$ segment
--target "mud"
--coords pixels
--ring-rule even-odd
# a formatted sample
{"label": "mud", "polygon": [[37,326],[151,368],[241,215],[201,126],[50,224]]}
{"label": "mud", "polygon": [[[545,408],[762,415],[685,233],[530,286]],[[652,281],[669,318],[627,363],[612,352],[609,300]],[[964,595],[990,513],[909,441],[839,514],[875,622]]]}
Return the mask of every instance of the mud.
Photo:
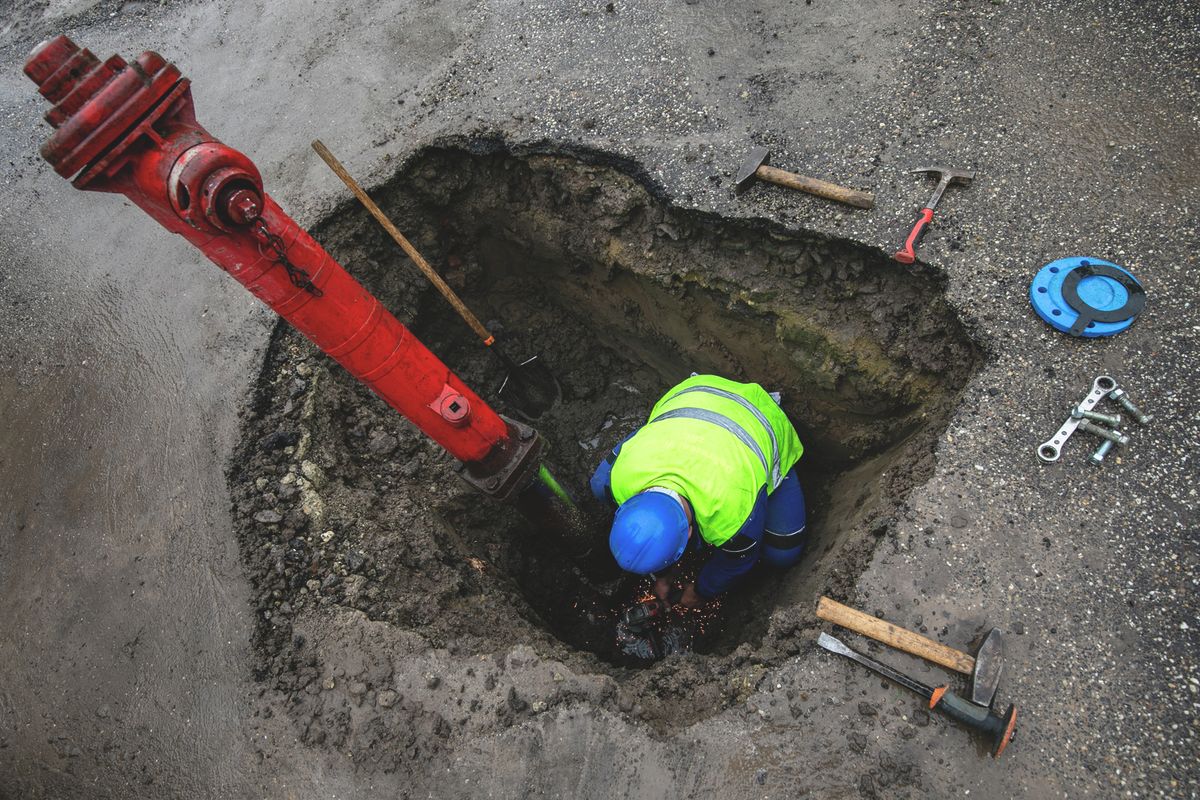
{"label": "mud", "polygon": [[[288,327],[277,328],[230,476],[241,549],[257,595],[257,676],[272,693],[281,693],[307,744],[350,750],[359,765],[391,773],[441,750],[451,738],[507,727],[524,715],[585,702],[644,722],[655,735],[665,735],[744,699],[769,667],[800,650],[816,595],[847,593],[909,491],[932,472],[932,444],[980,355],[944,299],[938,275],[899,269],[880,253],[851,243],[672,208],[634,171],[599,154],[511,152],[495,144],[457,143],[420,151],[372,194],[517,358],[539,355],[561,382],[563,401],[537,422],[552,448],[547,463],[596,523],[587,534],[564,537],[537,530],[510,508],[482,499],[453,475],[451,458]],[[613,650],[614,613],[645,588],[620,576],[605,550],[605,510],[588,497],[587,478],[605,451],[638,426],[662,391],[693,371],[719,373],[779,390],[807,448],[799,467],[811,508],[809,551],[802,563],[783,575],[762,569],[705,620],[695,652],[647,666],[624,662]],[[503,370],[363,211],[344,205],[315,231],[317,238],[462,376],[504,412]],[[452,706],[428,701],[443,690],[458,694]]]}

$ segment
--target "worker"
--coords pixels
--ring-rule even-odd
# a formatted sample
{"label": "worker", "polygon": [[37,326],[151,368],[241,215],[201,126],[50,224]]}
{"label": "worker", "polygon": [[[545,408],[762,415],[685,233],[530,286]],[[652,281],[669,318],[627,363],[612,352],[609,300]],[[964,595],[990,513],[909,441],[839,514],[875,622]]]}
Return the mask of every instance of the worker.
{"label": "worker", "polygon": [[804,450],[795,430],[774,397],[757,384],[736,382],[712,375],[694,375],[669,390],[651,411],[648,422],[615,447],[595,471],[590,482],[593,494],[617,506],[609,538],[611,552],[623,570],[656,578],[655,593],[665,601],[672,588],[672,577],[662,574],[690,550],[711,551],[694,582],[686,584],[678,603],[695,608],[731,589],[760,560],[784,569],[799,561],[805,541],[806,513],[804,497],[794,466]]}

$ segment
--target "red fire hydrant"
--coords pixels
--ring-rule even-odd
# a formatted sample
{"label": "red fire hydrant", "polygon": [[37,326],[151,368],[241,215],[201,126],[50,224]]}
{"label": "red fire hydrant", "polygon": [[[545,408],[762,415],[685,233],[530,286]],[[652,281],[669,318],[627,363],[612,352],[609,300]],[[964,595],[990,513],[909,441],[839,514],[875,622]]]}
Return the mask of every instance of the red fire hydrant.
{"label": "red fire hydrant", "polygon": [[115,55],[103,62],[62,35],[35,48],[24,70],[54,106],[45,117],[56,130],[40,150],[44,158],[79,189],[123,194],[170,231],[180,234],[464,464],[463,477],[490,495],[506,500],[529,486],[537,476],[542,440],[532,428],[500,416],[464,384],[266,194],[259,171],[246,156],[218,141],[196,122],[189,80],[158,54],[146,51],[132,64]]}

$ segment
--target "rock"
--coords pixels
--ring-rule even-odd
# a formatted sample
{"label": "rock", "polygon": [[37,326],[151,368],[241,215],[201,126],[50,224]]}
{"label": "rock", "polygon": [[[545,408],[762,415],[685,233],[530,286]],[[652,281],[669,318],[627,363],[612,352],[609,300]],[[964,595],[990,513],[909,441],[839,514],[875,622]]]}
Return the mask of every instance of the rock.
{"label": "rock", "polygon": [[507,697],[507,702],[509,707],[513,712],[520,713],[524,711],[528,708],[528,703],[516,693],[516,688],[510,687]]}
{"label": "rock", "polygon": [[312,374],[312,369],[306,362],[302,361],[295,365],[295,373],[302,377],[307,377]]}
{"label": "rock", "polygon": [[912,715],[913,723],[919,727],[923,727],[928,725],[930,721],[930,716],[927,710],[923,709],[916,709]]}
{"label": "rock", "polygon": [[110,707],[106,704],[98,707],[95,712],[98,717],[102,719],[107,719],[110,715]]}
{"label": "rock", "polygon": [[321,534],[320,538],[323,543],[328,543],[335,537],[335,533],[331,530],[327,530]]}
{"label": "rock", "polygon": [[861,716],[875,716],[878,712],[876,708],[871,704],[864,701],[858,704],[858,710]]}
{"label": "rock", "polygon": [[768,773],[767,769],[761,769],[761,768],[756,771],[755,776],[755,782],[757,785],[761,785],[765,784]]}
{"label": "rock", "polygon": [[277,524],[283,521],[283,517],[279,512],[272,509],[257,512],[254,516],[254,521],[264,524]]}
{"label": "rock", "polygon": [[261,437],[258,442],[260,451],[270,453],[290,446],[294,446],[299,440],[299,435],[293,431],[285,431],[280,429]]}
{"label": "rock", "polygon": [[432,690],[437,689],[441,682],[441,678],[434,674],[427,675],[426,685],[428,689]]}
{"label": "rock", "polygon": [[366,556],[362,553],[358,551],[349,551],[342,556],[342,562],[348,571],[352,573],[356,573],[360,571],[365,567],[367,560]]}
{"label": "rock", "polygon": [[398,694],[393,690],[388,689],[378,693],[377,700],[377,705],[382,708],[390,708],[394,706],[398,699]]}
{"label": "rock", "polygon": [[384,456],[391,454],[397,448],[399,443],[396,437],[385,432],[380,431],[373,434],[367,444],[368,451],[375,455]]}
{"label": "rock", "polygon": [[265,477],[260,477],[255,480],[255,486],[258,491],[263,491],[269,483],[268,479]]}
{"label": "rock", "polygon": [[353,606],[357,604],[362,598],[367,581],[365,577],[361,575],[348,575],[344,581],[344,594],[346,603]]}
{"label": "rock", "polygon": [[326,475],[320,467],[314,462],[310,460],[301,461],[301,472],[311,483],[314,489],[319,489],[323,487],[327,481]]}
{"label": "rock", "polygon": [[316,491],[302,487],[301,492],[301,510],[307,516],[313,519],[320,520],[324,518],[325,512],[325,508],[324,501]]}
{"label": "rock", "polygon": [[288,513],[285,518],[286,523],[292,528],[297,531],[303,531],[308,527],[309,519],[305,514],[302,508],[298,507],[294,507]]}
{"label": "rock", "polygon": [[847,735],[848,746],[851,751],[855,753],[863,753],[866,747],[866,738],[862,733],[852,732]]}
{"label": "rock", "polygon": [[356,697],[361,697],[365,695],[367,691],[367,685],[359,680],[358,682],[354,682],[349,685],[348,690],[351,696]]}

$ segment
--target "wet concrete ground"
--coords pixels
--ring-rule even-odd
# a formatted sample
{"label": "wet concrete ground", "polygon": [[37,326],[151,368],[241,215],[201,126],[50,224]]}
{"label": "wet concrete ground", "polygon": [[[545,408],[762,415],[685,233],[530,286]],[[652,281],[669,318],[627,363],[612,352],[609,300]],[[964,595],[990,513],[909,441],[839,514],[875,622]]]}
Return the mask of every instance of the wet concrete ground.
{"label": "wet concrete ground", "polygon": [[[0,124],[3,128],[2,256],[0,530],[0,797],[368,797],[389,786],[356,777],[345,759],[302,746],[284,718],[247,724],[256,691],[250,675],[248,591],[231,534],[225,471],[245,399],[273,321],[240,289],[121,200],[77,193],[39,161],[44,104],[18,69],[31,45],[48,33],[66,32],[101,55],[159,49],[193,78],[201,122],[257,160],[275,197],[302,222],[316,223],[344,194],[306,145],[321,136],[357,175],[378,182],[419,146],[446,135],[498,135],[520,143],[582,144],[637,161],[661,194],[679,205],[781,222],[893,250],[930,186],[904,170],[932,160],[978,169],[974,186],[950,192],[922,254],[948,274],[950,297],[989,356],[940,443],[936,476],[913,494],[858,584],[857,604],[959,644],[990,624],[1012,632],[1002,700],[1022,706],[1022,732],[1001,762],[990,762],[957,727],[923,717],[912,697],[814,651],[768,674],[746,703],[663,742],[625,719],[580,707],[543,714],[436,758],[405,790],[427,796],[853,796],[1192,796],[1197,795],[1196,442],[1195,268],[1200,27],[1190,4],[1055,3],[1017,4],[772,2],[729,5],[697,0],[658,6],[535,3],[371,4],[55,3],[2,9]],[[1029,278],[1046,261],[1073,254],[1104,257],[1133,269],[1151,294],[1145,315],[1130,331],[1109,341],[1073,341],[1044,327],[1024,300]],[[1042,468],[1032,453],[1098,373],[1112,374],[1158,419],[1100,471],[1084,465],[1090,448],[1072,440],[1059,464]],[[764,186],[735,200],[730,180],[749,142],[772,145],[775,163],[876,192],[877,210],[864,214]],[[941,673],[890,653],[886,657],[928,681]]]}

